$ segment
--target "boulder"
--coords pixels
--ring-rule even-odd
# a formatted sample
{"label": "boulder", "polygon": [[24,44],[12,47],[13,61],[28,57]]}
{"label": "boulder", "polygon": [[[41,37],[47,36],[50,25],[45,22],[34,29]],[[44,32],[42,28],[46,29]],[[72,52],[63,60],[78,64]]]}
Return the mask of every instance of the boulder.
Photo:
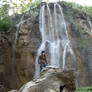
{"label": "boulder", "polygon": [[61,69],[49,66],[50,67],[45,67],[47,68],[43,69],[40,75],[37,79],[34,79],[34,80],[27,83],[22,86],[18,91],[19,92],[75,92],[76,88],[75,81],[76,80],[74,71],[72,70],[66,70],[62,71]]}

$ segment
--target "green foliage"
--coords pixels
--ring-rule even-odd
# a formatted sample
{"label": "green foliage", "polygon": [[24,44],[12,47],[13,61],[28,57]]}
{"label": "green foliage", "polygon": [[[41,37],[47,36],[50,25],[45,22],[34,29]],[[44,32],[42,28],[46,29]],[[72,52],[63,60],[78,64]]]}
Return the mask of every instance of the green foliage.
{"label": "green foliage", "polygon": [[75,8],[88,14],[91,16],[92,16],[92,7],[90,7],[84,6],[86,7],[80,6],[76,6],[78,7],[73,7]]}
{"label": "green foliage", "polygon": [[1,7],[0,8],[0,20],[4,19],[4,18],[8,17],[9,6],[10,5],[6,4]]}
{"label": "green foliage", "polygon": [[88,14],[92,17],[92,7],[84,6],[78,5],[80,4],[73,3],[69,3],[67,4],[72,6],[72,8],[74,8],[82,12],[84,12]]}
{"label": "green foliage", "polygon": [[36,7],[38,7],[40,4],[41,3],[40,0],[36,0],[36,2],[32,3],[30,7],[31,8],[35,6]]}
{"label": "green foliage", "polygon": [[27,4],[26,6],[21,5],[22,9],[21,7],[21,12],[24,12],[28,10],[26,9],[35,8],[33,7],[38,7],[40,4],[40,0],[36,0],[36,1],[32,3],[32,2]]}
{"label": "green foliage", "polygon": [[78,41],[79,41],[81,46],[86,48],[87,44],[86,40],[84,38],[80,37],[78,37]]}
{"label": "green foliage", "polygon": [[[1,0],[1,2],[3,2],[4,4],[9,4],[11,6],[12,5],[12,8],[15,8],[13,9],[15,11],[15,13],[18,13],[20,12],[23,13],[27,11],[30,9],[30,7],[32,8],[32,7],[36,6],[37,7],[40,4],[40,0],[37,0],[34,3],[33,0],[27,0],[27,1],[26,0],[18,0],[19,3],[16,3],[15,0]],[[15,10],[14,9],[15,9]]]}
{"label": "green foliage", "polygon": [[5,4],[7,5],[2,5],[4,6],[0,7],[0,31],[8,31],[9,28],[12,27],[13,23],[12,24],[8,15],[9,5]]}
{"label": "green foliage", "polygon": [[86,40],[81,40],[82,46],[86,48],[87,45]]}
{"label": "green foliage", "polygon": [[[29,8],[29,6],[32,4],[32,0],[29,0],[28,3],[26,4],[24,0],[20,0],[21,1],[21,4],[20,3],[21,11],[23,13],[23,12],[27,11],[28,8]],[[17,4],[16,4],[17,5]],[[18,7],[18,6],[17,6]]]}
{"label": "green foliage", "polygon": [[[40,0],[36,0],[35,2],[32,2],[32,0],[29,1],[31,2],[28,2],[28,3],[24,5],[25,2],[23,1],[21,5],[20,3],[21,9],[22,14],[23,13],[27,11],[27,10],[31,8],[38,7],[40,4]],[[16,5],[15,3],[16,7],[18,7],[17,4]]]}
{"label": "green foliage", "polygon": [[[8,31],[10,27],[11,28],[14,24],[15,26],[15,23],[12,23],[10,19],[10,16],[8,14],[10,8],[11,10],[10,4],[9,6],[8,1],[11,2],[12,6],[13,4],[14,10],[15,8],[19,8],[22,10],[19,12],[23,13],[27,11],[27,10],[31,8],[38,7],[40,4],[40,0],[36,0],[36,2],[32,2],[32,0],[28,0],[28,1],[27,5],[26,2],[23,0],[18,0],[21,2],[20,5],[16,4],[17,3],[9,0],[0,0],[5,4],[1,6],[0,9],[0,31]],[[14,13],[17,14],[17,12]]]}
{"label": "green foliage", "polygon": [[7,17],[2,20],[0,20],[0,31],[8,31],[10,27],[11,28],[13,25],[8,17]]}
{"label": "green foliage", "polygon": [[88,87],[84,88],[81,88],[76,91],[77,92],[92,92],[92,87]]}

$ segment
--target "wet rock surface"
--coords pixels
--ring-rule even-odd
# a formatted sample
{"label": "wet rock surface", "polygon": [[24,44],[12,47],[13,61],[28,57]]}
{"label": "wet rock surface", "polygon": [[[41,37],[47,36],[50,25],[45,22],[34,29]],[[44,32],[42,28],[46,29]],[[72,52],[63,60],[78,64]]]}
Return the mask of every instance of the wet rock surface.
{"label": "wet rock surface", "polygon": [[[19,88],[24,84],[32,80],[34,75],[35,69],[35,60],[37,52],[37,50],[39,47],[41,43],[42,37],[41,39],[41,34],[39,30],[39,13],[40,7],[39,7],[34,10],[30,10],[30,11],[25,13],[24,16],[24,22],[20,25],[18,34],[18,38],[16,41],[15,50],[14,48],[14,53],[13,52],[13,45],[17,28],[16,27],[11,29],[8,34],[6,33],[1,33],[0,31],[0,82],[2,82],[5,89],[6,90],[15,89]],[[75,65],[77,73],[77,86],[80,87],[88,86],[92,86],[92,46],[92,33],[90,33],[90,29],[91,30],[86,17],[87,17],[86,14],[77,10],[72,8],[71,6],[66,6],[68,5],[64,2],[60,3],[63,9],[64,14],[67,26],[69,37],[70,41],[75,54],[76,59],[76,63]],[[71,65],[67,61],[67,65],[70,65],[66,67],[71,67]],[[13,59],[14,57],[14,61],[13,65],[15,66],[12,66]],[[12,68],[15,71],[13,72],[12,73]],[[53,6],[53,4],[49,5],[52,6]],[[48,58],[50,57],[48,56],[47,56]],[[15,53],[15,55],[12,54],[14,54]],[[53,11],[53,8],[52,9]],[[46,53],[47,55],[47,52]],[[69,59],[68,60],[69,62]]]}
{"label": "wet rock surface", "polygon": [[[71,8],[67,8],[68,6],[64,9],[65,18],[67,22],[67,24],[69,28],[68,33],[69,31],[69,35],[71,35],[70,38],[72,45],[73,48],[75,53],[77,65],[77,70],[79,74],[78,75],[78,84],[80,87],[83,86],[91,86],[92,84],[91,85],[92,81],[92,72],[91,74],[92,70],[92,66],[91,68],[92,64],[91,62],[92,56],[92,47],[91,49],[92,41],[92,37],[91,28],[89,26],[87,19],[87,14],[86,14],[82,12],[77,11],[79,10],[75,10]],[[72,14],[73,12],[75,15],[75,16]],[[85,81],[80,81],[80,80],[84,80]]]}

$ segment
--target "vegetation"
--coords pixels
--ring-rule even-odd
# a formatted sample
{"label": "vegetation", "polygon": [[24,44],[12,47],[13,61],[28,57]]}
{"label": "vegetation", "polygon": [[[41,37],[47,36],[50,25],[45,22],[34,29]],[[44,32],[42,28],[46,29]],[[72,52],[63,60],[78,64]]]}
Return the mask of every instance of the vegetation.
{"label": "vegetation", "polygon": [[[13,14],[17,14],[20,13],[18,12],[23,13],[27,11],[32,8],[37,7],[40,5],[40,0],[36,0],[35,2],[32,2],[32,0],[28,0],[26,3],[26,0],[19,0],[20,3],[19,4],[15,2],[13,1],[15,0],[1,0],[2,4],[3,3],[1,7],[0,5],[0,31],[6,31],[15,24],[11,23],[9,15],[8,16],[9,10],[13,9]],[[78,10],[86,13],[92,16],[92,7],[88,7],[84,6],[86,7],[73,3],[67,3],[67,4],[72,6],[73,8],[78,9]]]}
{"label": "vegetation", "polygon": [[35,7],[33,6],[38,7],[39,6],[41,2],[39,1],[41,0],[36,0],[36,2],[31,4],[30,8]]}
{"label": "vegetation", "polygon": [[28,1],[24,0],[17,0],[17,2],[14,0],[0,0],[3,2],[1,3],[7,4],[8,3],[12,9],[14,11],[12,12],[18,13],[22,13],[30,9],[30,7],[38,6],[39,5],[41,1],[40,0],[36,0],[34,3],[33,0],[26,0]]}
{"label": "vegetation", "polygon": [[92,7],[84,6],[74,3],[69,3],[67,4],[72,6],[72,8],[74,8],[82,12],[84,12],[88,14],[92,17]]}
{"label": "vegetation", "polygon": [[1,8],[0,6],[0,31],[7,31],[11,26],[12,28],[13,23],[11,23],[8,13],[9,9],[10,8],[8,4],[5,5],[4,4]]}
{"label": "vegetation", "polygon": [[[33,3],[32,0],[28,0],[27,4],[26,1],[23,0],[19,0],[21,2],[20,5],[16,4],[17,3],[12,1],[10,2],[12,4],[12,8],[11,5],[9,4],[9,0],[7,1],[7,0],[1,0],[3,4],[2,6],[0,6],[0,31],[8,31],[10,27],[10,28],[15,25],[16,23],[14,23],[11,20],[9,15],[9,10],[13,9],[13,15],[15,15],[18,14],[18,12],[23,13],[29,10],[30,8],[36,7],[40,5],[40,0],[37,0],[36,2]],[[17,11],[14,11],[15,10],[17,9]],[[20,8],[20,9],[19,9]],[[20,11],[19,11],[20,10]]]}
{"label": "vegetation", "polygon": [[8,31],[10,27],[11,28],[13,25],[8,17],[2,20],[0,20],[0,31]]}
{"label": "vegetation", "polygon": [[88,87],[84,88],[81,88],[76,91],[77,92],[92,92],[92,87]]}

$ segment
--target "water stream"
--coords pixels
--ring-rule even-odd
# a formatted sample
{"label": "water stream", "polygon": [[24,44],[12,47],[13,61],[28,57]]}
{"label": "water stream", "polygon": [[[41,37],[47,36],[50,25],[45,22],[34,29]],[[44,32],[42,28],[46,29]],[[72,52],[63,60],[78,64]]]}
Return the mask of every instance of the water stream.
{"label": "water stream", "polygon": [[15,55],[16,43],[18,39],[19,31],[20,27],[24,22],[23,18],[24,20],[24,15],[23,15],[20,20],[20,21],[16,26],[17,29],[15,34],[14,37],[15,38],[14,41],[12,45],[12,74],[16,73],[15,72],[16,63],[15,65],[16,61],[15,63],[16,58],[15,60]]}
{"label": "water stream", "polygon": [[87,15],[87,20],[89,24],[90,28],[90,32],[92,33],[92,22],[90,16]]}

